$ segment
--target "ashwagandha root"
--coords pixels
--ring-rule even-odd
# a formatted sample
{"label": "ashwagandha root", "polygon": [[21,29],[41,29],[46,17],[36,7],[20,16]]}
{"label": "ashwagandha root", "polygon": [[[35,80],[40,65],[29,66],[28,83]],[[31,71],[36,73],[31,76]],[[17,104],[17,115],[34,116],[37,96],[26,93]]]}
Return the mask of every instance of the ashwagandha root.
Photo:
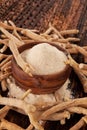
{"label": "ashwagandha root", "polygon": [[[40,41],[45,42],[51,42],[54,44],[59,45],[66,49],[69,54],[77,54],[79,53],[84,56],[85,62],[87,59],[87,46],[81,47],[73,43],[74,42],[79,42],[79,38],[72,37],[71,33],[72,34],[77,34],[79,31],[76,29],[70,30],[66,30],[58,31],[55,27],[50,24],[49,23],[49,28],[43,33],[42,34],[38,33],[37,34],[38,30],[33,30],[16,27],[16,25],[11,21],[5,21],[4,23],[0,21],[0,26],[1,34],[0,45],[3,46],[0,50],[0,78],[2,89],[3,92],[7,89],[7,85],[6,80],[9,76],[10,75],[12,75],[10,61],[11,63],[12,56],[14,56],[18,65],[27,73],[32,76],[30,69],[34,69],[31,65],[27,65],[23,60],[20,55],[17,48],[24,44]],[[70,119],[70,117],[72,113],[76,113],[80,114],[87,115],[87,106],[86,101],[87,103],[87,98],[80,98],[68,101],[62,102],[58,101],[56,105],[43,111],[38,111],[34,105],[29,104],[24,101],[25,97],[31,92],[33,91],[29,90],[28,90],[19,101],[19,99],[1,97],[0,100],[0,104],[5,105],[7,105],[5,107],[0,110],[1,114],[0,116],[1,120],[0,128],[2,128],[10,130],[24,130],[24,129],[14,124],[3,119],[7,113],[10,109],[18,110],[19,113],[21,111],[29,117],[31,125],[25,130],[30,130],[34,128],[40,130],[44,130],[43,126],[40,125],[39,121],[43,120],[59,120],[61,124],[65,124],[65,119]],[[84,90],[84,92],[87,92],[87,65],[83,63],[78,64],[70,55],[68,58],[68,63],[74,70],[78,76],[83,86]],[[76,130],[80,128],[85,124],[87,123],[86,116],[85,116],[81,118],[81,119],[77,124],[70,129],[71,130]],[[7,48],[10,48],[12,55],[3,54]],[[73,41],[72,42],[72,43],[69,42]]]}
{"label": "ashwagandha root", "polygon": [[43,113],[41,116],[43,118],[45,118],[50,115],[56,112],[58,112],[68,108],[71,107],[82,106],[80,107],[84,106],[83,107],[85,106],[87,109],[87,105],[85,103],[87,99],[87,98],[79,98],[77,99],[73,99],[73,100],[60,103],[57,105],[56,105],[49,109],[44,112]]}
{"label": "ashwagandha root", "polygon": [[0,125],[0,129],[3,130],[1,129],[14,130],[25,130],[23,128],[15,124],[8,121],[4,119],[1,119]]}
{"label": "ashwagandha root", "polygon": [[77,122],[74,126],[69,129],[70,130],[78,130],[86,124],[87,124],[87,116],[82,117],[79,121],[80,122]]}

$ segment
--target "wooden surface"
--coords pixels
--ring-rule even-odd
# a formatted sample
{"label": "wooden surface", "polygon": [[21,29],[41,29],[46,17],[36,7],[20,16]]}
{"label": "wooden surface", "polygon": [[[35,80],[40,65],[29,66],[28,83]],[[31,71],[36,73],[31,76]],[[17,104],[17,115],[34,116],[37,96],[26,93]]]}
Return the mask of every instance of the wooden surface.
{"label": "wooden surface", "polygon": [[9,19],[15,22],[16,25],[18,26],[30,28],[36,28],[42,31],[48,28],[48,25],[50,21],[57,29],[61,30],[65,29],[69,29],[78,28],[80,31],[79,36],[81,39],[80,45],[86,44],[87,38],[87,0],[42,0],[23,0],[17,1],[19,0],[1,0],[0,5],[0,20],[9,20]]}
{"label": "wooden surface", "polygon": [[60,30],[67,29],[76,28],[80,29],[80,37],[85,39],[87,26],[87,0],[42,0],[23,0],[17,1],[19,0],[0,0],[2,1],[0,5],[0,20],[7,20],[9,19],[14,21],[16,25],[31,28],[37,28],[40,30],[44,30],[49,27],[48,26],[49,22],[50,22]]}
{"label": "wooden surface", "polygon": [[[0,3],[0,20],[2,21],[7,20],[11,19],[10,20],[14,21],[17,26],[31,28],[35,28],[40,30],[41,32],[47,29],[50,21],[58,30],[70,29],[72,29],[76,28],[80,30],[80,32],[78,36],[79,38],[80,36],[81,40],[78,44],[82,46],[83,45],[87,45],[87,0],[18,0],[1,0]],[[57,122],[48,122],[45,129],[47,130],[51,130],[55,129],[56,130],[60,129],[64,130],[68,130],[70,126],[74,125],[80,118],[80,116],[76,115],[72,117],[71,120],[67,121],[67,124],[62,126]],[[78,60],[80,62],[82,60],[80,56],[79,55]],[[23,123],[21,123],[23,127],[24,127],[28,126],[26,125],[23,126]],[[14,114],[14,112],[10,112],[12,113],[13,116]],[[10,121],[9,116],[7,116],[7,117]],[[84,130],[86,130],[87,128],[84,127]],[[48,127],[48,124],[50,124],[50,127]],[[25,117],[22,118],[25,119]],[[16,120],[15,122],[17,122]],[[20,115],[19,116],[20,118]]]}

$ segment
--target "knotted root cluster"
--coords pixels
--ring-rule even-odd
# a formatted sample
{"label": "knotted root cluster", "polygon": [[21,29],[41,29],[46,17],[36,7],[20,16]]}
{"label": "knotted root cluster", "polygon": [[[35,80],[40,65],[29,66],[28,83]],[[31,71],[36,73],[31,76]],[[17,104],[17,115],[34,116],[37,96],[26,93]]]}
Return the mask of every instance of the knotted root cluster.
{"label": "knotted root cluster", "polygon": [[[87,46],[80,47],[72,42],[77,42],[81,40],[78,38],[72,37],[68,37],[72,34],[76,34],[80,31],[75,29],[71,30],[64,30],[59,32],[56,28],[49,24],[49,28],[43,33],[37,33],[40,31],[36,30],[32,30],[16,27],[16,25],[11,21],[7,21],[3,22],[0,22],[0,71],[0,79],[2,92],[7,90],[7,78],[12,75],[11,60],[14,55],[14,57],[17,63],[21,68],[22,69],[31,76],[32,76],[30,69],[33,69],[31,65],[28,64],[24,61],[19,53],[18,49],[21,45],[29,43],[34,41],[51,42],[54,44],[59,45],[66,49],[68,53],[69,51],[68,59],[65,64],[69,64],[74,70],[78,76],[83,86],[85,94],[86,92],[87,94],[87,66],[84,59],[84,61],[85,62],[79,64],[72,58],[72,54],[78,54],[78,53],[82,54],[85,60],[86,58],[87,60]],[[64,124],[66,119],[70,119],[71,115],[74,113],[82,114],[84,115],[78,123],[73,126],[70,130],[75,130],[80,129],[83,125],[87,123],[87,97],[79,98],[75,99],[71,99],[67,101],[58,102],[54,105],[49,108],[43,109],[38,109],[33,105],[29,104],[24,101],[24,99],[30,92],[31,94],[31,90],[27,90],[21,99],[17,99],[13,98],[5,97],[0,96],[0,103],[1,105],[5,105],[4,107],[0,109],[0,121],[1,119],[0,125],[0,129],[17,130],[24,130],[23,128],[19,126],[4,119],[10,109],[12,109],[16,111],[21,112],[26,115],[28,115],[31,124],[30,124],[26,130],[31,130],[34,128],[40,130],[44,130],[44,125],[47,120],[57,121],[59,120],[61,124]],[[5,53],[8,48],[11,50],[11,54],[7,54]],[[39,122],[43,121],[42,122],[42,123]]]}

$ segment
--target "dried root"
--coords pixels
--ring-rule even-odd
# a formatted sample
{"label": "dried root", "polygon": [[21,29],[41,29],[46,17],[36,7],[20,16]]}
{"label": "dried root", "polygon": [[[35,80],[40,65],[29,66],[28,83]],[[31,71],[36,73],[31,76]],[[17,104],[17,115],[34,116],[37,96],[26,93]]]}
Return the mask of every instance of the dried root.
{"label": "dried root", "polygon": [[79,68],[79,64],[77,63],[76,62],[70,55],[68,56],[69,60],[68,63],[70,64],[78,76],[83,86],[85,94],[86,92],[87,94],[87,75],[85,75],[86,73],[84,75],[84,70],[83,70]]}
{"label": "dried root", "polygon": [[0,82],[5,79],[9,77],[12,73],[13,72],[9,72],[1,73],[0,71]]}
{"label": "dried root", "polygon": [[0,68],[7,63],[12,59],[12,55],[8,55],[10,56],[7,56],[5,60],[1,62],[0,67]]}
{"label": "dried root", "polygon": [[33,130],[33,125],[31,123],[26,130]]}
{"label": "dried root", "polygon": [[69,119],[70,117],[70,113],[67,111],[63,111],[65,112],[62,112],[51,114],[45,118],[43,117],[40,119],[45,120],[55,121],[62,120],[64,118],[65,119]]}
{"label": "dried root", "polygon": [[5,79],[4,78],[1,82],[2,91],[6,91],[7,89],[7,83]]}
{"label": "dried root", "polygon": [[62,35],[66,35],[69,34],[67,35],[72,34],[78,34],[79,32],[79,30],[75,29],[71,29],[73,30],[66,30],[60,31],[60,34]]}
{"label": "dried root", "polygon": [[17,63],[22,69],[23,71],[27,73],[31,76],[33,75],[30,73],[30,68],[29,64],[28,64],[24,61],[19,53],[19,52],[15,43],[15,41],[11,40],[9,42],[9,46],[12,52]]}
{"label": "dried root", "polygon": [[87,116],[85,116],[81,118],[79,122],[78,122],[71,128],[68,130],[78,130],[86,124],[87,124]]}
{"label": "dried root", "polygon": [[14,130],[24,130],[24,129],[17,125],[13,123],[6,121],[8,120],[2,119],[1,120],[0,125],[0,129],[3,130],[1,129]]}
{"label": "dried root", "polygon": [[9,56],[5,54],[0,54],[0,61],[1,61]]}
{"label": "dried root", "polygon": [[85,103],[87,99],[87,98],[77,98],[79,99],[75,99],[73,100],[60,103],[45,111],[41,116],[42,118],[46,118],[48,116],[52,114],[66,109],[70,107],[79,106],[85,107],[84,106],[87,108],[87,105]]}
{"label": "dried root", "polygon": [[6,51],[7,47],[5,44],[1,50],[0,48],[0,53],[2,53]]}
{"label": "dried root", "polygon": [[[0,79],[2,90],[2,91],[6,91],[7,89],[7,84],[6,80],[11,74],[12,76],[11,67],[11,60],[13,55],[17,63],[21,68],[21,69],[27,73],[31,76],[32,76],[31,71],[29,70],[34,69],[31,65],[27,64],[22,58],[20,54],[19,55],[18,47],[24,44],[37,41],[47,42],[51,42],[54,44],[59,45],[66,49],[69,54],[74,54],[78,54],[79,53],[83,55],[85,60],[84,63],[82,63],[78,64],[70,55],[68,57],[68,61],[66,61],[66,64],[69,64],[74,70],[78,76],[83,86],[85,94],[86,92],[87,94],[87,65],[85,64],[87,61],[87,46],[81,47],[75,44],[73,44],[73,42],[77,42],[81,40],[79,38],[71,37],[71,34],[76,34],[80,32],[76,29],[70,30],[64,30],[59,32],[56,28],[49,24],[49,28],[43,33],[41,34],[36,33],[39,31],[35,30],[31,30],[17,27],[16,26],[12,21],[5,21],[4,23],[0,21],[0,30],[2,33],[0,37],[0,45],[3,44],[3,46],[0,50]],[[46,110],[37,110],[35,106],[27,103],[24,100],[27,95],[32,91],[30,90],[29,90],[25,92],[25,93],[21,98],[20,100],[12,98],[0,97],[0,104],[2,105],[6,105],[1,109],[0,110],[0,118],[1,120],[0,125],[0,129],[4,129],[13,130],[17,129],[18,130],[24,130],[24,129],[17,125],[13,123],[6,121],[4,118],[9,110],[12,109],[21,113],[22,112],[28,116],[31,124],[30,124],[26,130],[32,130],[35,126],[35,129],[42,130],[44,130],[44,125],[43,125],[38,122],[43,121],[45,124],[45,121],[50,120],[57,121],[59,120],[61,124],[64,124],[66,119],[70,119],[71,115],[71,114],[75,113],[82,114],[84,115],[78,123],[73,126],[70,130],[75,130],[79,129],[84,125],[87,123],[87,106],[86,101],[87,103],[87,97],[75,99],[63,102],[58,101],[56,105],[51,106],[50,108],[46,108]],[[3,54],[9,46],[12,53],[12,55]]]}

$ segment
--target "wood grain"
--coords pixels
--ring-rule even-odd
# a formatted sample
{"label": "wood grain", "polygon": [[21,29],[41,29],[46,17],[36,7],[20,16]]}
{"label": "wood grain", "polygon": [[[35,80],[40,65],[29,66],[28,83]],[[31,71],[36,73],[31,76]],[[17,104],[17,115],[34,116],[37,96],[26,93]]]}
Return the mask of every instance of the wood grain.
{"label": "wood grain", "polygon": [[80,31],[79,36],[81,39],[80,45],[86,44],[87,36],[86,37],[87,31],[87,1],[85,0],[43,0],[45,1],[39,0],[19,0],[21,1],[15,0],[2,0],[0,4],[0,20],[7,20],[9,19],[15,22],[16,25],[19,26],[30,28],[36,28],[40,30],[41,31],[43,31],[48,28],[48,26],[49,22],[50,22],[60,30],[67,29],[78,28]]}

